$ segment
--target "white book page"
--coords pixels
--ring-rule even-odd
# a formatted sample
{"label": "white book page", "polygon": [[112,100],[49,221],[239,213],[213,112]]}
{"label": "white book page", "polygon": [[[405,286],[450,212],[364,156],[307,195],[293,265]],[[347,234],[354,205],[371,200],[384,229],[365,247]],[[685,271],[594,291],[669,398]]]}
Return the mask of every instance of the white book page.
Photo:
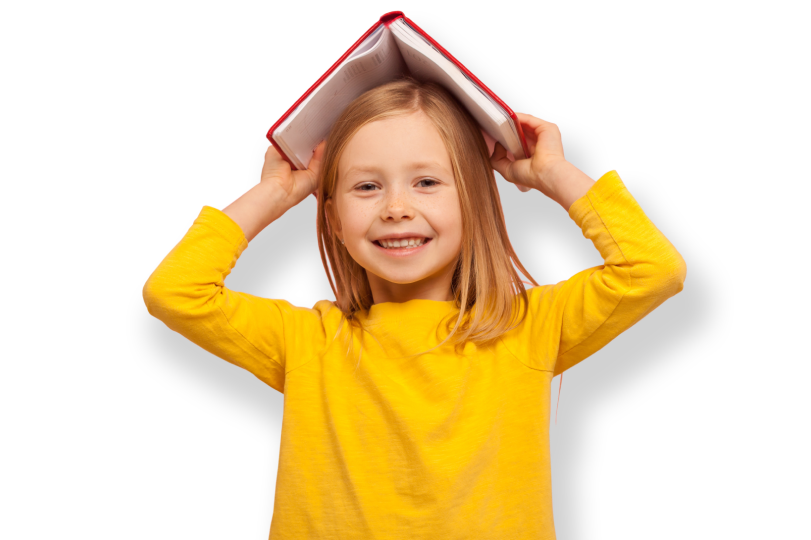
{"label": "white book page", "polygon": [[338,117],[352,101],[366,91],[406,73],[407,69],[391,32],[386,26],[382,26],[374,32],[297,107],[274,132],[272,136],[299,170],[305,169],[317,144],[327,136],[332,125]]}
{"label": "white book page", "polygon": [[357,48],[349,56],[347,60],[351,60],[361,55],[367,51],[376,44],[377,44],[382,34],[387,30],[385,26],[381,25]]}
{"label": "white book page", "polygon": [[419,80],[427,80],[439,83],[451,92],[467,109],[485,132],[498,141],[515,157],[519,159],[525,157],[517,132],[512,120],[500,105],[487,95],[454,64],[402,19],[398,19],[389,27],[397,41],[401,53],[412,75]]}

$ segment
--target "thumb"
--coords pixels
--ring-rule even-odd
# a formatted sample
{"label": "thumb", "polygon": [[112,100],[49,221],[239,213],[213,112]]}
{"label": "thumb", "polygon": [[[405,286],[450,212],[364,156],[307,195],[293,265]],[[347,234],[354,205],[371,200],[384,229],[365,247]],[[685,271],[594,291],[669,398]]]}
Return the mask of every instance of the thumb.
{"label": "thumb", "polygon": [[491,164],[493,167],[493,169],[497,171],[504,176],[503,168],[502,163],[506,156],[506,152],[502,145],[498,142],[495,142],[493,152],[490,158]]}
{"label": "thumb", "polygon": [[312,156],[308,165],[307,169],[317,176],[320,171],[324,154],[326,142],[325,140],[322,140],[315,148]]}
{"label": "thumb", "polygon": [[324,151],[326,143],[325,141],[321,141],[316,147],[305,171],[301,171],[306,174],[309,179],[313,189],[312,194],[317,198],[318,179],[319,179],[321,169],[324,155]]}
{"label": "thumb", "polygon": [[507,157],[506,149],[502,146],[500,142],[496,142],[495,145],[493,154],[491,157],[491,164],[494,170],[500,173],[503,178],[510,182],[514,182],[514,170],[513,172],[514,162]]}
{"label": "thumb", "polygon": [[529,159],[524,159],[512,161],[508,158],[506,149],[498,142],[496,142],[494,152],[491,158],[491,163],[494,169],[501,174],[504,179],[516,185],[520,191],[529,191],[531,188],[522,184],[519,179],[525,178],[528,170]]}

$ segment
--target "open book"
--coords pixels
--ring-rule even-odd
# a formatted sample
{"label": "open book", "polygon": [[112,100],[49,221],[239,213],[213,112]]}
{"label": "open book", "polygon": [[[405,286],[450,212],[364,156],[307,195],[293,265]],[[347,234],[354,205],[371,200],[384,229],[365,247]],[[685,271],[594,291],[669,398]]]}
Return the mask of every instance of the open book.
{"label": "open book", "polygon": [[401,12],[395,11],[383,15],[270,129],[266,137],[295,170],[306,169],[314,149],[328,134],[333,123],[349,104],[366,91],[404,75],[439,83],[453,94],[479,124],[490,149],[497,140],[507,150],[509,159],[522,159],[529,155],[521,125],[513,111],[459,62]]}

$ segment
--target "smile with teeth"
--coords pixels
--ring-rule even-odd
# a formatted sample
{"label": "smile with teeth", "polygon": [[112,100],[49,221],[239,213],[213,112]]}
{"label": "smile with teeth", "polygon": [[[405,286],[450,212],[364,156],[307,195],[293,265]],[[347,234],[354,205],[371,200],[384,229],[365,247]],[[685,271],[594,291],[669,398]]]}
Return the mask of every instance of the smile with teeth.
{"label": "smile with teeth", "polygon": [[402,239],[382,239],[376,241],[380,246],[389,249],[394,249],[401,248],[412,249],[420,246],[430,239],[424,238],[404,238]]}

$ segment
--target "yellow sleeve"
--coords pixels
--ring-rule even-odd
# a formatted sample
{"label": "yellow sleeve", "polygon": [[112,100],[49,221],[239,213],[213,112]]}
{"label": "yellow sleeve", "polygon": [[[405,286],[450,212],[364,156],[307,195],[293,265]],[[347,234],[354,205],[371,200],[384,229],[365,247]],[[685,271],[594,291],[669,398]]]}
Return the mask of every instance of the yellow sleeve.
{"label": "yellow sleeve", "polygon": [[596,352],[668,299],[681,291],[686,275],[686,264],[681,255],[645,214],[615,171],[610,171],[601,177],[584,196],[574,202],[569,210],[569,216],[582,230],[584,237],[592,241],[604,260],[604,264],[584,270],[557,284],[535,287],[529,290],[529,313],[520,338],[524,347],[521,353],[530,367],[551,371],[558,375]]}
{"label": "yellow sleeve", "polygon": [[267,299],[228,289],[223,282],[248,244],[242,230],[226,213],[205,205],[188,232],[163,260],[143,286],[143,297],[148,311],[170,328],[211,353],[248,371],[279,392],[284,392],[285,374],[310,357],[324,342],[324,331],[319,311],[295,306],[284,300]]}

